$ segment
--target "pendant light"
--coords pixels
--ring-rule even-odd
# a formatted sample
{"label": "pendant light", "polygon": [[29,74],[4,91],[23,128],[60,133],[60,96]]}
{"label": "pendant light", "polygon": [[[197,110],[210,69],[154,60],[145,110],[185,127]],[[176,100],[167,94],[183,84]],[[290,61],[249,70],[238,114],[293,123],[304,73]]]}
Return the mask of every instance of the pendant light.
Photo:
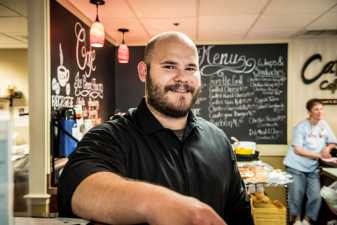
{"label": "pendant light", "polygon": [[123,37],[122,42],[123,43],[119,45],[118,52],[118,63],[128,63],[129,61],[129,49],[127,45],[125,43],[124,38],[124,34],[125,32],[129,32],[129,30],[125,28],[121,28],[117,30],[120,32],[122,32]]}
{"label": "pendant light", "polygon": [[90,0],[90,4],[91,3],[96,5],[96,18],[95,22],[91,25],[90,32],[90,45],[93,47],[103,47],[105,39],[105,35],[104,28],[103,24],[99,21],[98,14],[98,6],[100,5],[104,5],[106,1],[102,0]]}

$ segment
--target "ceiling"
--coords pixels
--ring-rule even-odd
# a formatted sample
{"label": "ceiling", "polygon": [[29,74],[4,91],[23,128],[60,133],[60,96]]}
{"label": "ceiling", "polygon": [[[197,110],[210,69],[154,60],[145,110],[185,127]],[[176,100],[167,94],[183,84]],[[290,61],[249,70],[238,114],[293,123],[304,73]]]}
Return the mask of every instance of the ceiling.
{"label": "ceiling", "polygon": [[[131,45],[142,45],[152,36],[160,32],[174,30],[185,32],[197,43],[221,43],[243,41],[276,40],[282,40],[303,37],[302,33],[309,30],[337,30],[337,0],[168,0],[106,0],[104,5],[99,7],[99,17],[105,27],[106,31],[115,43],[120,43],[122,36],[117,30],[124,27],[130,30],[125,36],[126,42]],[[27,11],[26,0],[0,0],[0,48],[27,48]],[[95,17],[96,7],[87,0],[61,0],[74,8],[92,21]],[[319,31],[308,37],[324,37]],[[172,25],[179,22],[178,26]]]}
{"label": "ceiling", "polygon": [[27,15],[26,0],[0,0],[0,48],[27,48]]}

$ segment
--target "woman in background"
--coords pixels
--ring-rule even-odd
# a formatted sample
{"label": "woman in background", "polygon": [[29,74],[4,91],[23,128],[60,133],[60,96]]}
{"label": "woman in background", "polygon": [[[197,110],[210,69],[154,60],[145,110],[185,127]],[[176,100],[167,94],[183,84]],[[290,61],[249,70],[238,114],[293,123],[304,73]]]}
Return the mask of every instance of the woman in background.
{"label": "woman in background", "polygon": [[[288,185],[288,197],[289,213],[292,219],[294,219],[294,225],[310,225],[312,220],[316,222],[321,204],[318,160],[322,158],[327,158],[331,157],[330,153],[332,148],[336,147],[337,140],[330,127],[323,119],[323,104],[317,99],[311,99],[306,104],[309,116],[308,118],[300,122],[294,127],[292,135],[292,141],[287,154],[284,160],[287,172],[293,176],[293,182]],[[303,220],[301,222],[302,207],[305,194],[307,198]]]}

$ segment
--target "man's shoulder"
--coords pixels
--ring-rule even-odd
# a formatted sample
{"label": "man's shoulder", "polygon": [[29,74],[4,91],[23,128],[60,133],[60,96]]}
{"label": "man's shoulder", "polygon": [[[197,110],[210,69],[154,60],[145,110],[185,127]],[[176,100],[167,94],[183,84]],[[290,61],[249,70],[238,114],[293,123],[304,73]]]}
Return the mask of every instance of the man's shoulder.
{"label": "man's shoulder", "polygon": [[110,119],[100,124],[94,128],[93,127],[93,131],[104,131],[109,133],[118,132],[127,132],[130,130],[135,128],[136,126],[133,121],[132,116],[128,113],[124,113],[126,114],[116,114],[110,117]]}
{"label": "man's shoulder", "polygon": [[105,122],[108,124],[124,124],[128,123],[131,119],[131,117],[130,113],[117,113],[110,117],[108,121]]}

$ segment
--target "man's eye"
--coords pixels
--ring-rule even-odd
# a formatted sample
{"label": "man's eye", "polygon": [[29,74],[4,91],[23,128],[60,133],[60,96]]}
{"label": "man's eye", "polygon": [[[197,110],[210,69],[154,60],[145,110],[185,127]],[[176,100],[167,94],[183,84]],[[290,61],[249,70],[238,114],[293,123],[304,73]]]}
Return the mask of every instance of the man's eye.
{"label": "man's eye", "polygon": [[166,65],[164,66],[163,67],[163,68],[171,70],[175,69],[175,66],[173,65]]}
{"label": "man's eye", "polygon": [[193,71],[196,71],[196,68],[194,67],[189,67],[184,70],[195,72]]}

